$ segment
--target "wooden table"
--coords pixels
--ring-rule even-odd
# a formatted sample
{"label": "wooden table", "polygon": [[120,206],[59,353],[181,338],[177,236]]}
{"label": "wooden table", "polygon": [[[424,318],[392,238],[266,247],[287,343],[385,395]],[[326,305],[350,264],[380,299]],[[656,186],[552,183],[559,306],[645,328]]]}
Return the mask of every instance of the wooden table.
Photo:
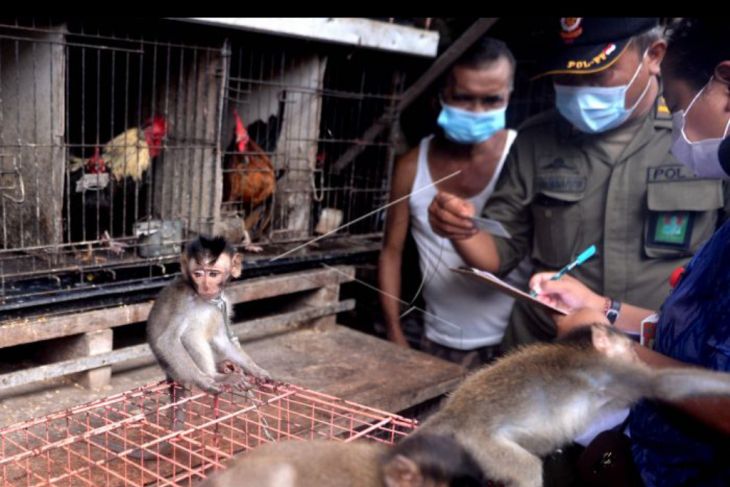
{"label": "wooden table", "polygon": [[260,364],[285,381],[372,407],[391,412],[398,412],[453,390],[466,373],[462,367],[415,350],[401,348],[393,343],[338,325],[321,330],[315,328],[297,330],[259,340],[242,343],[246,351]]}

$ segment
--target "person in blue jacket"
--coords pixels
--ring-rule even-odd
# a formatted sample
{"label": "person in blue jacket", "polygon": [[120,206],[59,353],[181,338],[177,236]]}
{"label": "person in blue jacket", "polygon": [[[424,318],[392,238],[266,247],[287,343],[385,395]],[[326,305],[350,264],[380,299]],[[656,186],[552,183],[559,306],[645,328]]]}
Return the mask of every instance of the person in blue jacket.
{"label": "person in blue jacket", "polygon": [[[662,66],[665,99],[673,115],[672,153],[697,176],[730,180],[730,38],[727,34],[728,18],[692,19],[682,20],[671,28],[667,53]],[[725,222],[702,247],[684,269],[678,269],[673,275],[673,290],[660,308],[656,325],[652,348],[636,345],[638,357],[652,367],[695,366],[730,372],[730,222]],[[730,399],[705,398],[670,404],[646,401],[633,408],[628,421],[632,458],[644,484],[650,486],[730,486]],[[539,290],[540,299],[572,312],[568,317],[556,319],[559,334],[579,325],[594,321],[608,322],[630,333],[641,333],[641,323],[654,312],[624,303],[618,310],[613,307],[610,299],[595,294],[577,280],[567,277],[550,282],[551,273],[541,273],[531,277],[531,288]]]}

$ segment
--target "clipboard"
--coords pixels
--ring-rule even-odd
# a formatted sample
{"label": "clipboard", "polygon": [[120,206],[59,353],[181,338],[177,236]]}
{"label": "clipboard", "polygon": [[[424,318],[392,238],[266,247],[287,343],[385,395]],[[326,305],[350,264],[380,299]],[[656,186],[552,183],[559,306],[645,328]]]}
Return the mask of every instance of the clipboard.
{"label": "clipboard", "polygon": [[543,309],[546,311],[563,315],[569,314],[563,310],[545,303],[531,296],[527,293],[513,286],[491,273],[470,267],[460,267],[458,268],[450,268],[451,271],[473,277],[495,289],[522,301]]}

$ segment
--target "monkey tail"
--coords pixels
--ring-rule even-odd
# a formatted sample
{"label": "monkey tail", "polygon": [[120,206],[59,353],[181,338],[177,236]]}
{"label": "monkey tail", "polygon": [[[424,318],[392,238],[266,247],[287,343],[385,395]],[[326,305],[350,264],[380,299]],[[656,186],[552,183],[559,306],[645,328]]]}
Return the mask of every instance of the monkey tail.
{"label": "monkey tail", "polygon": [[730,396],[730,374],[694,368],[671,368],[658,371],[654,384],[652,394],[654,398],[666,400],[676,400],[701,396]]}

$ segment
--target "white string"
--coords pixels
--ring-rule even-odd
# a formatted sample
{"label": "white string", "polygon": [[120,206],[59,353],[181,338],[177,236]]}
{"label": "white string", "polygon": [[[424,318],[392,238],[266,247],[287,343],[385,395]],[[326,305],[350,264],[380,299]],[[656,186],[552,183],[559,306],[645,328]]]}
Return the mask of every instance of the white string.
{"label": "white string", "polygon": [[230,389],[229,393],[235,396],[237,396],[251,401],[252,406],[257,414],[260,421],[265,435],[271,442],[275,441],[269,430],[269,425],[265,418],[262,414],[257,405],[257,401],[262,405],[267,405],[263,401],[259,401],[249,390],[244,394],[238,393]]}
{"label": "white string", "polygon": [[[411,304],[398,297],[384,291],[376,287],[365,281],[361,280],[346,273],[333,266],[323,263],[322,266],[332,270],[344,276],[353,281],[363,285],[368,288],[378,293],[395,300],[402,304],[408,306]],[[440,317],[426,310],[416,306],[411,306],[411,309],[417,310],[442,322],[457,329],[461,330],[462,327],[454,323]]]}
{"label": "white string", "polygon": [[293,248],[277,256],[270,260],[270,263],[312,244],[326,237],[335,233],[340,230],[345,228],[387,208],[407,199],[411,196],[425,190],[451,178],[461,173],[461,169],[454,172],[436,181],[424,186],[378,208],[322,235]]}
{"label": "white string", "polygon": [[[414,296],[408,304],[410,307],[400,315],[401,319],[406,316],[415,309],[413,305],[421,293],[426,283],[431,281],[435,275],[439,267],[439,265],[443,263],[442,256],[445,243],[445,239],[441,239],[439,247],[439,251],[432,269],[430,275],[426,272],[422,272],[422,280]],[[420,251],[425,251],[428,249],[424,248]]]}
{"label": "white string", "polygon": [[[412,305],[416,300],[425,286],[435,275],[438,269],[443,262],[442,255],[446,240],[442,238],[435,265],[431,271],[430,275],[424,274],[421,282],[416,293],[411,301],[409,302],[383,291],[367,282],[345,273],[336,268],[323,263],[322,266],[335,271],[384,296],[391,298],[408,307],[408,309],[400,315],[401,319],[415,309],[449,326],[459,330],[460,334],[464,334],[462,326],[458,325],[419,307]],[[272,262],[314,243],[370,216],[408,199],[413,195],[425,190],[454,177],[461,173],[461,169],[415,190],[345,224],[322,235],[306,242],[271,259]]]}

